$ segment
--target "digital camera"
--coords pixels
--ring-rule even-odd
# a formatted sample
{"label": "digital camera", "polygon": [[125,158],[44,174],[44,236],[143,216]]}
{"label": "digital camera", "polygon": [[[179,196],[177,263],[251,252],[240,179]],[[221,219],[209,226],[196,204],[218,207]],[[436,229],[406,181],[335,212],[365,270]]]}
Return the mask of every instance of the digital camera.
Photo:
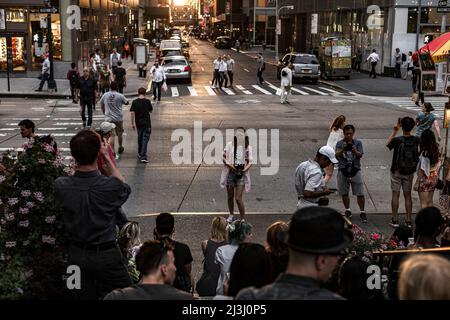
{"label": "digital camera", "polygon": [[244,173],[244,165],[242,164],[238,164],[236,165],[235,166],[235,174],[238,179],[241,179],[243,177]]}

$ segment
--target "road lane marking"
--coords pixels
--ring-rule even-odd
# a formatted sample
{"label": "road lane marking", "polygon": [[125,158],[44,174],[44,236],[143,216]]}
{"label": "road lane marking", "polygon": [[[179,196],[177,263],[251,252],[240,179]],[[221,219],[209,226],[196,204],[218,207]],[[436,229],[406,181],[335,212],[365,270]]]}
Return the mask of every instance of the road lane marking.
{"label": "road lane marking", "polygon": [[295,92],[299,93],[303,95],[310,95],[310,94],[306,92],[293,87],[291,87],[291,90]]}
{"label": "road lane marking", "polygon": [[276,94],[277,95],[281,95],[281,89],[266,81],[265,81],[270,87],[276,91],[275,95]]}
{"label": "road lane marking", "polygon": [[216,94],[211,87],[207,86],[204,86],[209,95],[216,95]]}
{"label": "road lane marking", "polygon": [[48,130],[52,131],[61,130],[67,130],[67,128],[65,127],[54,127],[50,128],[37,128],[37,131],[41,131]]}
{"label": "road lane marking", "polygon": [[252,85],[254,88],[267,95],[272,95],[270,92],[264,89],[257,85]]}
{"label": "road lane marking", "polygon": [[307,87],[301,87],[304,89],[317,93],[321,95],[328,95],[328,94],[321,91],[317,90]]}
{"label": "road lane marking", "polygon": [[205,71],[205,70],[203,66],[201,66],[201,70],[204,71]]}
{"label": "road lane marking", "polygon": [[236,88],[242,91],[246,94],[248,95],[252,95],[253,93],[247,90],[241,85],[237,85]]}
{"label": "road lane marking", "polygon": [[188,86],[188,89],[192,97],[193,96],[198,96],[197,91],[192,86]]}
{"label": "road lane marking", "polygon": [[330,89],[323,87],[319,86],[318,88],[319,88],[326,91],[340,95],[342,95],[342,93],[335,90]]}
{"label": "road lane marking", "polygon": [[12,131],[16,130],[16,128],[1,128],[0,131]]}
{"label": "road lane marking", "polygon": [[235,93],[228,88],[223,88],[221,89],[229,95],[235,95]]}
{"label": "road lane marking", "polygon": [[248,69],[244,68],[243,69],[243,70],[249,73],[250,71]]}
{"label": "road lane marking", "polygon": [[178,88],[176,87],[171,87],[172,97],[178,97],[179,95]]}

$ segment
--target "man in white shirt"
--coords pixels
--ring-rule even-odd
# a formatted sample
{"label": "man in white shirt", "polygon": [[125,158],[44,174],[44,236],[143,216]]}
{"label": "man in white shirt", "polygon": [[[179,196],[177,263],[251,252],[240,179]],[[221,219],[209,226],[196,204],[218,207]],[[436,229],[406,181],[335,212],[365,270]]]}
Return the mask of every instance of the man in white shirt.
{"label": "man in white shirt", "polygon": [[297,208],[300,208],[310,206],[316,206],[321,205],[320,201],[321,197],[324,197],[332,193],[329,189],[323,186],[323,174],[322,169],[333,163],[337,165],[338,161],[335,157],[335,153],[334,149],[328,146],[323,146],[318,151],[314,160],[310,159],[301,163],[296,169],[295,174],[295,187],[297,192],[298,198]]}
{"label": "man in white shirt", "polygon": [[[219,88],[220,90],[222,86],[226,76],[224,75],[227,74],[227,63],[222,58],[221,61],[219,63]],[[226,82],[225,84],[227,84]]]}
{"label": "man in white shirt", "polygon": [[159,65],[159,61],[156,61],[155,63],[150,70],[150,72],[152,75],[152,79],[153,93],[154,101],[155,101],[157,97],[158,101],[161,101],[161,88],[163,84],[166,80],[166,76],[164,70],[164,68]]}
{"label": "man in white shirt", "polygon": [[230,81],[230,86],[233,86],[233,72],[235,63],[234,58],[233,60],[229,54],[227,57],[227,67],[228,77]]}
{"label": "man in white shirt", "polygon": [[114,48],[113,51],[110,56],[110,67],[112,70],[113,71],[118,67],[118,63],[121,59],[121,55],[118,53],[116,48]]}
{"label": "man in white shirt", "polygon": [[43,62],[41,74],[41,81],[39,85],[39,88],[34,91],[42,91],[42,89],[45,83],[46,80],[47,82],[47,87],[48,85],[48,81],[50,77],[50,64],[49,57],[48,52],[46,55],[45,53],[45,58]]}
{"label": "man in white shirt", "polygon": [[281,103],[284,104],[284,103],[291,104],[288,100],[288,95],[290,94],[292,83],[292,71],[293,65],[294,64],[290,63],[288,65],[281,70]]}
{"label": "man in white shirt", "polygon": [[379,61],[380,61],[379,55],[377,54],[375,49],[374,48],[372,52],[369,56],[366,61],[369,61],[367,62],[371,63],[371,70],[369,74],[369,77],[371,77],[373,73],[373,76],[375,79],[376,77],[376,71],[375,69],[378,62]]}
{"label": "man in white shirt", "polygon": [[213,74],[212,87],[214,90],[219,81],[219,68],[222,58],[220,55],[218,58],[213,61],[213,67],[214,69]]}

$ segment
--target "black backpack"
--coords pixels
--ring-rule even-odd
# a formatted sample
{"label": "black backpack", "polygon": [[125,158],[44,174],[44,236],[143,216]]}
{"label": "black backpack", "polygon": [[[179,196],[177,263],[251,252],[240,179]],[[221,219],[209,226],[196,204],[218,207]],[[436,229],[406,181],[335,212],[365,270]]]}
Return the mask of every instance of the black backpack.
{"label": "black backpack", "polygon": [[72,72],[70,79],[70,84],[74,87],[78,87],[79,82],[79,78],[76,73],[77,72]]}
{"label": "black backpack", "polygon": [[407,55],[404,53],[402,53],[402,62],[406,62],[407,60]]}
{"label": "black backpack", "polygon": [[284,69],[281,74],[283,77],[287,77],[288,74],[287,73]]}
{"label": "black backpack", "polygon": [[396,164],[397,164],[397,168],[400,174],[406,175],[415,174],[416,170],[419,160],[419,154],[417,144],[414,139],[409,139],[407,140],[403,137],[399,137],[400,141],[400,145],[398,146]]}

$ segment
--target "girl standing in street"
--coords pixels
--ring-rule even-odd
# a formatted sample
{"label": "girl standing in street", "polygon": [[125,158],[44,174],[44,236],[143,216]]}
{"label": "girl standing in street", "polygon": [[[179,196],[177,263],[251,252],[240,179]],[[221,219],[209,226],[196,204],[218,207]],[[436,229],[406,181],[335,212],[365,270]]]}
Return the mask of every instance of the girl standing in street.
{"label": "girl standing in street", "polygon": [[427,102],[423,104],[422,108],[422,112],[419,113],[416,119],[416,123],[417,127],[415,135],[416,136],[420,138],[422,134],[425,130],[429,129],[431,130],[433,126],[434,125],[438,138],[438,142],[442,141],[441,140],[439,122],[436,116],[431,112],[435,110],[434,109],[431,104],[432,103]]}
{"label": "girl standing in street", "polygon": [[[340,115],[334,119],[331,125],[329,130],[330,132],[327,142],[327,146],[329,146],[335,150],[336,150],[336,143],[344,138],[343,129],[344,125],[345,126],[346,117],[344,115]],[[330,164],[326,169],[326,175],[324,179],[324,186],[327,186],[327,184],[332,177],[333,175],[334,169],[334,165],[335,164],[331,163]]]}

